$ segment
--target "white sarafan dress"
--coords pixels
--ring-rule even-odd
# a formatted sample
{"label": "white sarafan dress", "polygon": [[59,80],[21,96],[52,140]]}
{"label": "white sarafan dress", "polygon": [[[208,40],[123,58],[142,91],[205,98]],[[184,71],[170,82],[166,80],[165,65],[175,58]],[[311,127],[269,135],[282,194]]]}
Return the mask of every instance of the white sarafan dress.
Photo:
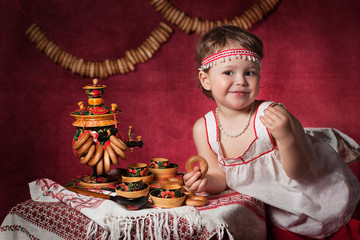
{"label": "white sarafan dress", "polygon": [[293,180],[286,175],[281,163],[279,153],[268,131],[259,119],[265,109],[274,102],[262,102],[258,108],[252,125],[255,132],[255,138],[243,155],[236,158],[225,158],[222,153],[221,145],[219,143],[218,128],[214,111],[211,111],[204,116],[206,123],[208,141],[211,148],[218,156],[219,164],[226,174],[226,180],[229,187],[238,192],[252,196],[268,204],[268,219],[278,226],[292,232],[314,238],[321,238],[328,236],[337,231],[349,221],[356,207],[360,197],[360,183],[345,163],[331,146],[308,135],[307,140],[312,150],[311,172],[304,178],[300,180]]}

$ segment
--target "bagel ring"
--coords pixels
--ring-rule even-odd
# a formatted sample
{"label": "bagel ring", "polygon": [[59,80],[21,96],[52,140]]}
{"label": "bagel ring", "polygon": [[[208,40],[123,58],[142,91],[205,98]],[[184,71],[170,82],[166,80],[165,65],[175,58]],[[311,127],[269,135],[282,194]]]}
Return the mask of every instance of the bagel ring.
{"label": "bagel ring", "polygon": [[73,149],[76,150],[81,146],[82,146],[83,143],[90,137],[90,133],[88,132],[84,132],[81,137],[79,137],[77,142],[73,145]]}
{"label": "bagel ring", "polygon": [[96,145],[95,153],[93,157],[87,164],[92,167],[96,165],[100,160],[101,157],[103,157],[103,149],[101,145],[99,144]]}
{"label": "bagel ring", "polygon": [[126,151],[127,149],[127,145],[122,141],[120,139],[113,135],[110,136],[110,141],[115,145],[121,149],[121,150]]}
{"label": "bagel ring", "polygon": [[208,170],[208,164],[206,160],[202,157],[198,155],[197,155],[190,157],[187,161],[185,166],[186,172],[191,172],[193,168],[194,164],[198,162],[200,165],[201,176],[203,177],[207,172]]}
{"label": "bagel ring", "polygon": [[111,169],[111,163],[110,156],[106,148],[104,151],[103,162],[104,160],[104,172],[106,173],[110,173]]}
{"label": "bagel ring", "polygon": [[118,158],[115,151],[114,150],[111,145],[107,145],[106,148],[109,154],[111,160],[114,165],[118,165],[119,163]]}
{"label": "bagel ring", "polygon": [[92,144],[87,153],[85,156],[86,157],[81,157],[80,159],[80,163],[83,164],[87,164],[90,160],[95,152],[95,144]]}
{"label": "bagel ring", "polygon": [[122,149],[121,149],[118,147],[112,142],[110,142],[110,145],[115,152],[121,159],[125,160],[126,158],[126,156]]}
{"label": "bagel ring", "polygon": [[78,155],[81,156],[86,153],[87,153],[87,152],[92,145],[93,144],[93,140],[92,138],[88,138],[86,142],[80,147],[79,148],[77,151]]}
{"label": "bagel ring", "polygon": [[198,196],[194,195],[195,196],[191,196],[187,197],[187,198],[185,202],[186,205],[191,206],[198,207],[206,205],[208,201],[206,197],[202,196]]}
{"label": "bagel ring", "polygon": [[98,175],[102,175],[104,172],[104,162],[102,157],[98,163],[97,163],[96,167],[96,171]]}

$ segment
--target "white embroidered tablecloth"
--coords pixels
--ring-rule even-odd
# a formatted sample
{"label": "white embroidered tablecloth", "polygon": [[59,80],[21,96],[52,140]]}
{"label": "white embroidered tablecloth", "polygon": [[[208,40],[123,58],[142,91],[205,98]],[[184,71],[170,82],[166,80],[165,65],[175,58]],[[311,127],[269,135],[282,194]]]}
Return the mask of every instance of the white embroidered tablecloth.
{"label": "white embroidered tablecloth", "polygon": [[[242,239],[258,237],[265,239],[266,235],[265,216],[263,203],[249,196],[243,195],[229,190],[214,196],[209,196],[209,202],[206,206],[197,208],[186,206],[167,209],[155,208],[149,203],[145,208],[135,211],[126,210],[113,201],[80,195],[67,190],[60,185],[49,179],[39,179],[29,184],[32,199],[17,205],[12,209],[3,222],[0,228],[0,239],[82,239],[86,238],[93,239],[209,239],[214,237],[221,239],[225,235],[230,239],[237,239],[240,235]],[[247,236],[248,232],[252,235]]]}

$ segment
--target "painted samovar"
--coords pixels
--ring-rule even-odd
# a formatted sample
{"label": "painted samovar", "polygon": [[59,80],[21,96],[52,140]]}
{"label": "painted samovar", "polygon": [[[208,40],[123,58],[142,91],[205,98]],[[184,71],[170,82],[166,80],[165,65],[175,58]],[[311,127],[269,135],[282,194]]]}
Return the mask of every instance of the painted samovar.
{"label": "painted samovar", "polygon": [[109,175],[112,164],[119,165],[119,158],[125,160],[127,155],[125,153],[129,147],[132,152],[134,147],[142,147],[143,143],[140,136],[137,137],[138,142],[133,140],[133,134],[131,125],[129,128],[129,141],[125,142],[122,136],[119,132],[117,126],[119,122],[118,115],[122,112],[114,102],[109,106],[104,105],[103,100],[104,90],[107,86],[99,84],[97,79],[94,79],[92,84],[88,85],[83,88],[88,96],[88,101],[85,106],[83,101],[78,103],[79,108],[70,114],[75,120],[72,125],[78,128],[73,138],[72,145],[74,155],[79,159],[81,164],[84,164],[93,168],[93,174],[85,177],[79,182],[85,185],[108,185],[116,183],[118,179],[114,178]]}

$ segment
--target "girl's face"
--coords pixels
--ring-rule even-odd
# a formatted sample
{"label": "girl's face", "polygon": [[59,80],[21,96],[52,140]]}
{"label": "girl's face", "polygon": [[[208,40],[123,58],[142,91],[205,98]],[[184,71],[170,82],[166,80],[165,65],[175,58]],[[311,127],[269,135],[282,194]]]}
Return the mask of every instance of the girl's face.
{"label": "girl's face", "polygon": [[[202,72],[199,73],[200,82],[206,90],[210,90],[219,108],[224,107],[239,110],[249,106],[255,100],[258,95],[259,90],[260,68],[258,64],[251,61],[240,59],[236,59],[232,56],[231,60],[227,59],[223,63],[218,63],[210,68],[208,73]],[[230,44],[223,50],[235,48],[242,48],[242,46]]]}

